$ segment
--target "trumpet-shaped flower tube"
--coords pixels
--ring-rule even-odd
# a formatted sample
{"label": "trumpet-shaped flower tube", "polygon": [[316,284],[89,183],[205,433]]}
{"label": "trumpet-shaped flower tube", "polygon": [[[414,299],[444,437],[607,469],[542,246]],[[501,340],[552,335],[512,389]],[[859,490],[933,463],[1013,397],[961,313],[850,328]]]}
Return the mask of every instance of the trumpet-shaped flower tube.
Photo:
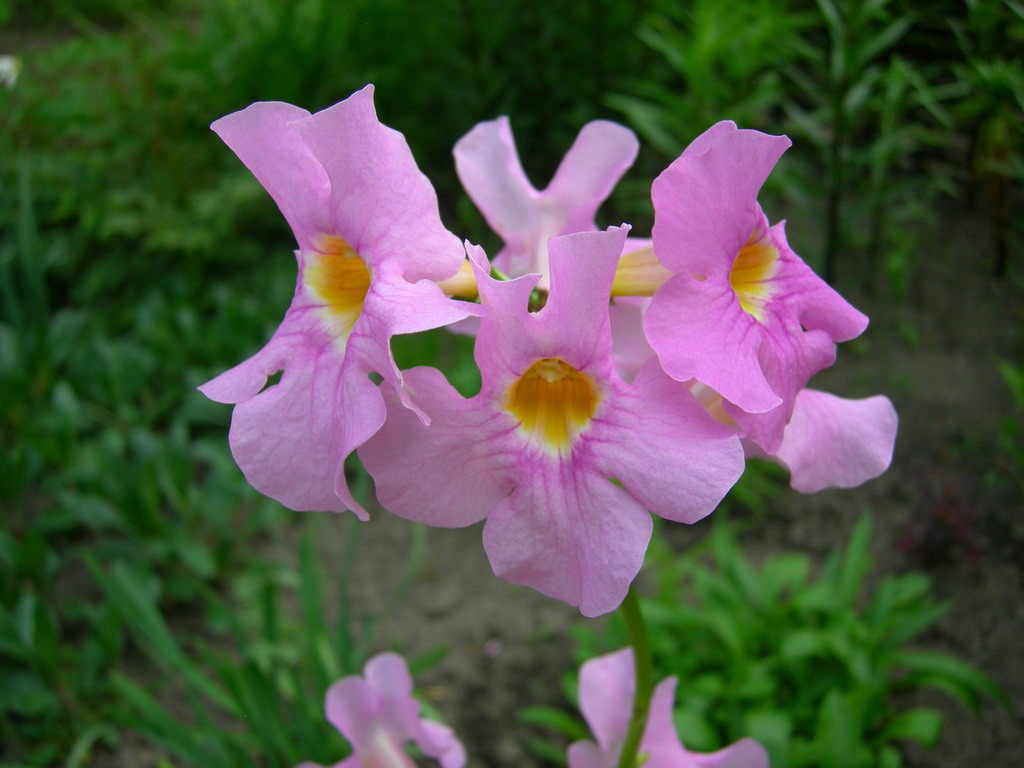
{"label": "trumpet-shaped flower tube", "polygon": [[[437,759],[443,768],[462,768],[467,760],[463,747],[446,725],[419,717],[420,706],[412,694],[412,681],[405,660],[393,653],[383,653],[372,658],[365,666],[363,676],[350,676],[338,681],[331,686],[326,695],[326,717],[352,745],[352,754],[333,768],[415,768],[415,764],[405,751],[406,742],[412,741],[428,757]],[[301,763],[297,768],[324,768],[316,763]]]}
{"label": "trumpet-shaped flower tube", "polygon": [[787,244],[782,223],[771,227],[757,203],[757,194],[775,163],[791,142],[786,138],[737,128],[732,122],[720,122],[701,135],[653,182],[652,195],[655,209],[654,246],[658,259],[674,275],[657,290],[645,318],[645,331],[667,374],[680,381],[696,379],[725,397],[727,412],[743,425],[746,436],[770,453],[778,449],[797,395],[814,373],[834,363],[836,342],[852,339],[863,331],[868,320],[812,272]]}
{"label": "trumpet-shaped flower tube", "polygon": [[[625,649],[589,660],[581,666],[579,680],[579,699],[581,711],[596,741],[579,741],[570,745],[568,753],[569,768],[616,768],[629,724],[636,683],[632,648]],[[672,717],[673,703],[677,681],[672,676],[657,685],[652,696],[647,724],[641,739],[639,752],[643,757],[643,768],[768,768],[768,756],[762,746],[750,739],[743,739],[719,751],[707,754],[691,752],[685,749],[676,732]]]}
{"label": "trumpet-shaped flower tube", "polygon": [[607,298],[626,228],[556,237],[550,243],[551,291],[544,309],[530,313],[527,302],[537,282],[536,275],[502,283],[489,277],[483,252],[470,248],[483,304],[490,310],[482,317],[474,355],[481,373],[482,391],[467,401],[432,367],[406,371],[407,387],[432,421],[428,429],[390,396],[386,424],[358,453],[375,481],[381,505],[402,517],[437,526],[458,528],[487,518],[482,539],[495,574],[579,607],[583,615],[594,616],[617,608],[640,567],[652,528],[647,509],[669,520],[691,523],[709,514],[742,472],[742,451],[732,430],[714,421],[684,387],[663,374],[655,359],[648,362],[629,386],[614,371]]}
{"label": "trumpet-shaped flower tube", "polygon": [[[315,114],[284,103],[258,103],[214,122],[213,128],[270,193],[295,233],[299,272],[294,297],[278,330],[260,352],[199,388],[212,400],[236,404],[230,430],[232,453],[249,482],[263,493],[298,511],[354,511],[365,520],[366,514],[348,492],[343,470],[343,459],[379,429],[386,415],[383,399],[368,374],[375,371],[400,392],[404,405],[411,407],[389,347],[390,336],[430,329],[458,321],[478,311],[473,304],[447,299],[435,282],[453,276],[464,259],[464,247],[440,222],[434,189],[418,168],[402,135],[377,121],[370,85],[342,102]],[[267,385],[268,377],[280,371],[280,381]]]}
{"label": "trumpet-shaped flower tube", "polygon": [[480,123],[456,143],[454,150],[457,172],[464,188],[494,231],[502,237],[505,244],[494,260],[497,267],[512,277],[535,273],[541,275],[540,287],[546,290],[548,283],[548,239],[554,236],[596,229],[594,216],[619,179],[632,164],[638,152],[638,142],[633,132],[621,125],[605,120],[593,121],[583,127],[546,189],[539,191],[530,183],[522,167],[507,116]]}

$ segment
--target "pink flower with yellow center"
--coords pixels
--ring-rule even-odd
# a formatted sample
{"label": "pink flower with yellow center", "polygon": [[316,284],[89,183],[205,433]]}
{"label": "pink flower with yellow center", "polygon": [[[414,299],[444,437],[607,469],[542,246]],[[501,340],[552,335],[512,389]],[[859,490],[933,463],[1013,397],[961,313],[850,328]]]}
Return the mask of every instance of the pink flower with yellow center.
{"label": "pink flower with yellow center", "polygon": [[[294,296],[280,326],[262,351],[199,388],[212,400],[236,404],[230,430],[232,453],[250,484],[296,511],[353,511],[365,519],[366,513],[349,494],[342,469],[345,457],[379,429],[385,418],[384,401],[368,374],[376,371],[398,391],[406,407],[412,407],[389,349],[390,336],[440,327],[479,312],[474,305],[446,298],[436,283],[455,274],[464,260],[464,247],[441,223],[433,188],[417,167],[403,136],[377,121],[370,85],[342,102],[315,114],[285,103],[261,102],[216,121],[212,127],[271,194],[296,235],[299,273]],[[268,376],[281,373],[279,382],[267,386]]]}
{"label": "pink flower with yellow center", "polygon": [[495,120],[480,123],[456,143],[454,150],[457,172],[464,188],[491,226],[504,239],[504,247],[494,259],[495,266],[512,278],[535,273],[541,275],[540,289],[548,288],[548,239],[558,235],[597,230],[594,220],[597,209],[635,159],[639,144],[633,131],[613,122],[600,120],[585,124],[548,185],[542,192],[533,187],[521,165],[508,118],[501,117]]}
{"label": "pink flower with yellow center", "polygon": [[835,362],[835,342],[853,339],[865,329],[868,320],[811,271],[787,244],[782,223],[771,227],[756,201],[758,192],[774,165],[790,143],[788,138],[739,129],[732,122],[720,122],[701,135],[653,182],[652,195],[655,209],[654,252],[670,275],[654,295],[644,321],[645,331],[667,374],[680,381],[696,379],[722,395],[727,413],[743,425],[745,435],[770,453],[778,449],[798,393],[813,374]]}
{"label": "pink flower with yellow center", "polygon": [[[586,661],[580,669],[579,684],[580,709],[596,741],[579,741],[570,745],[568,752],[568,768],[615,768],[627,733],[636,685],[633,652],[631,647]],[[639,752],[643,768],[769,768],[768,755],[762,746],[748,737],[713,753],[697,753],[686,750],[680,740],[673,721],[673,703],[677,680],[673,677],[664,680],[656,686],[650,703],[649,716],[640,744]]]}
{"label": "pink flower with yellow center", "polygon": [[477,396],[463,399],[433,367],[405,371],[408,390],[431,419],[428,429],[391,395],[385,426],[358,451],[374,480],[382,506],[401,516],[435,526],[462,527],[485,519],[483,542],[496,575],[576,606],[589,617],[617,608],[642,563],[652,526],[648,510],[668,520],[691,523],[709,514],[743,471],[742,449],[732,430],[714,421],[684,387],[665,376],[654,359],[642,368],[630,386],[615,372],[608,315],[608,294],[627,228],[554,237],[549,244],[551,288],[545,307],[530,313],[528,300],[539,279],[534,275],[502,283],[487,276],[487,262],[480,249],[470,249],[482,302],[489,311],[482,317],[474,354],[483,384]]}
{"label": "pink flower with yellow center", "polygon": [[[420,706],[412,694],[412,681],[405,660],[393,653],[382,653],[369,660],[365,666],[363,676],[351,676],[335,682],[326,693],[326,717],[352,745],[352,754],[333,768],[416,768],[416,764],[406,752],[406,744],[411,741],[428,757],[437,759],[442,768],[463,768],[467,760],[462,745],[446,725],[419,717]],[[316,763],[301,763],[297,768],[324,768]]]}

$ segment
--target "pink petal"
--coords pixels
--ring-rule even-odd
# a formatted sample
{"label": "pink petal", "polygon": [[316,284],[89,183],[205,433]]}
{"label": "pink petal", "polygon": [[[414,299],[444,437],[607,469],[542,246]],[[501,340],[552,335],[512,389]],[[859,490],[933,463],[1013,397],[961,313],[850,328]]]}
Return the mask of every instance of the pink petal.
{"label": "pink petal", "polygon": [[762,370],[773,391],[784,400],[778,408],[765,413],[748,413],[733,403],[725,403],[725,412],[738,423],[745,437],[757,443],[767,452],[774,453],[781,444],[785,427],[791,416],[797,394],[815,373],[833,364],[836,355],[834,342],[824,331],[801,331],[797,329],[785,329],[782,324],[772,321],[759,352],[759,359]]}
{"label": "pink petal", "polygon": [[727,280],[710,279],[700,282],[682,273],[674,276],[660,288],[653,298],[644,319],[644,327],[651,345],[656,351],[666,373],[678,381],[698,379],[747,412],[765,412],[780,405],[782,400],[765,377],[758,357],[764,332],[757,320],[743,310]]}
{"label": "pink petal", "polygon": [[650,302],[650,298],[628,297],[617,297],[609,308],[609,313],[615,362],[618,374],[625,381],[632,381],[643,364],[654,356],[654,350],[650,347],[643,329],[643,316]]}
{"label": "pink petal", "polygon": [[505,247],[495,259],[496,266],[514,277],[534,272],[541,275],[541,286],[546,289],[548,265],[547,242],[553,236],[595,229],[594,218],[597,209],[635,158],[638,144],[634,134],[625,127],[606,121],[595,121],[584,126],[547,188],[542,193],[533,187],[522,168],[507,117],[479,124],[457,143],[454,151],[458,173],[464,187],[492,227],[505,240]]}
{"label": "pink petal", "polygon": [[781,446],[775,455],[791,472],[791,485],[799,491],[809,494],[828,487],[850,488],[859,485],[883,473],[891,462],[898,421],[897,414],[888,398],[879,396],[858,400],[845,399],[826,393],[808,389],[800,392]]}
{"label": "pink petal", "polygon": [[491,311],[478,332],[475,354],[477,365],[485,375],[482,393],[498,397],[510,383],[539,358],[558,357],[577,369],[605,376],[610,369],[608,303],[614,271],[628,228],[622,227],[599,232],[580,232],[551,240],[551,292],[544,308],[535,314],[528,311],[528,298],[536,283],[535,276],[509,281],[497,281],[487,276],[480,249],[470,249],[482,301]]}
{"label": "pink petal", "polygon": [[370,743],[378,713],[376,707],[376,695],[368,682],[359,676],[349,676],[336,682],[327,690],[325,707],[327,718],[353,746],[355,752]]}
{"label": "pink petal", "polygon": [[345,100],[294,125],[306,144],[322,165],[331,181],[330,205],[334,229],[330,233],[341,235],[373,270],[384,260],[395,260],[401,265],[403,275],[412,282],[422,279],[439,280],[455,275],[464,257],[461,243],[441,225],[435,192],[429,181],[419,170],[404,137],[378,121],[373,103],[373,86],[367,86]]}
{"label": "pink petal", "polygon": [[640,746],[640,751],[648,753],[650,757],[644,765],[650,768],[696,768],[700,755],[687,751],[680,741],[673,718],[674,699],[677,682],[674,676],[662,681],[656,686],[651,699],[649,717]]}
{"label": "pink petal", "polygon": [[606,347],[610,334],[608,311],[609,296],[616,266],[629,230],[628,226],[610,228],[603,232],[580,232],[553,239],[550,244],[550,279],[551,291],[546,305],[537,315],[552,343],[557,337],[557,344],[567,362],[579,361],[581,367],[584,360],[593,359],[597,349]]}
{"label": "pink petal", "polygon": [[706,130],[692,141],[683,152],[683,156],[688,156],[692,158],[707,151],[724,136],[738,130],[736,123],[730,120],[724,120],[716,123]]}
{"label": "pink petal", "polygon": [[579,741],[570,745],[567,754],[569,768],[614,768],[617,762],[614,756],[604,751],[595,743],[591,741]]}
{"label": "pink petal", "polygon": [[688,753],[692,760],[694,768],[769,768],[769,758],[765,749],[757,742],[748,738],[744,738],[731,745],[713,753],[708,754]]}
{"label": "pink petal", "polygon": [[591,732],[602,749],[609,751],[618,746],[625,737],[628,729],[636,686],[633,649],[628,647],[614,652],[590,659],[581,666],[579,674],[579,708]]}
{"label": "pink petal", "polygon": [[464,748],[451,729],[443,724],[427,720],[421,720],[419,736],[415,739],[416,743],[426,756],[436,758],[443,768],[463,768],[466,763],[466,756]]}
{"label": "pink petal", "polygon": [[744,466],[743,450],[734,431],[712,419],[686,386],[667,377],[654,359],[642,368],[631,389],[627,389],[600,414],[587,438],[595,444],[593,449],[598,469],[620,481],[627,492],[653,513],[672,521],[692,523],[711,513],[742,473]]}
{"label": "pink petal", "polygon": [[306,110],[281,102],[260,102],[215,121],[211,127],[252,172],[278,205],[303,249],[312,248],[316,236],[331,230],[328,206],[330,183],[322,167],[303,142],[294,124],[310,115]]}
{"label": "pink petal", "polygon": [[734,259],[758,223],[757,194],[777,160],[792,143],[785,136],[773,136],[750,130],[728,130],[728,125],[716,124],[707,139],[703,135],[696,140],[698,150],[685,152],[656,179],[652,187],[652,197],[656,213],[653,234],[657,256],[664,265],[674,272],[688,272],[695,276],[727,275]]}
{"label": "pink petal", "polygon": [[472,400],[468,402],[451,387],[440,372],[431,368],[417,368],[405,372],[406,384],[416,401],[431,418],[430,428],[425,427],[415,415],[401,406],[392,392],[387,393],[388,418],[382,429],[358,451],[364,465],[375,481],[380,502],[388,510],[405,518],[441,527],[462,527],[483,519],[510,491],[513,459],[502,449],[502,437],[514,428],[510,418]]}
{"label": "pink petal", "polygon": [[492,228],[515,250],[524,250],[526,236],[535,226],[537,192],[529,181],[519,159],[508,118],[503,116],[495,120],[479,123],[455,144],[454,153],[457,173],[464,188]]}
{"label": "pink petal", "polygon": [[524,457],[517,473],[517,487],[490,513],[483,531],[484,546],[496,575],[510,582],[527,585],[549,596],[579,607],[584,616],[592,617],[614,610],[621,602],[641,566],[652,528],[649,514],[625,492],[609,480],[573,463],[556,461],[545,455],[532,462]]}
{"label": "pink petal", "polygon": [[400,743],[412,738],[419,730],[419,704],[412,696],[413,684],[405,659],[394,653],[386,652],[377,655],[369,660],[364,667],[364,677],[373,692],[377,702],[376,715],[394,741]]}
{"label": "pink petal", "polygon": [[850,340],[860,335],[868,325],[868,318],[853,307],[817,275],[791,250],[785,236],[784,221],[771,228],[771,235],[779,250],[779,270],[772,280],[775,290],[771,302],[773,312],[793,316],[801,326],[809,330],[823,330],[833,341],[840,342]]}
{"label": "pink petal", "polygon": [[595,229],[594,217],[599,206],[611,193],[616,183],[634,162],[639,148],[639,143],[634,133],[624,126],[605,120],[598,120],[586,124],[581,130],[572,146],[564,158],[545,192],[566,215],[565,225],[558,235]]}
{"label": "pink petal", "polygon": [[[239,401],[233,412],[229,438],[234,457],[246,478],[258,490],[292,509],[311,511],[343,511],[346,507],[333,491],[333,479],[344,457],[334,422],[341,409],[339,381],[342,376],[343,361],[331,343],[316,346],[305,336],[288,328],[293,325],[286,321],[265,348],[255,356],[200,388],[206,394],[216,400]],[[261,390],[268,376],[282,370],[279,382]]]}

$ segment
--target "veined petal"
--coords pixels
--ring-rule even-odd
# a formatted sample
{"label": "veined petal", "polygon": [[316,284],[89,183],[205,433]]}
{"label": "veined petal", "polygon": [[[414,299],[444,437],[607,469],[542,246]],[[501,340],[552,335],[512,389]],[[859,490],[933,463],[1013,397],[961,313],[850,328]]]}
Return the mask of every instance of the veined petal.
{"label": "veined petal", "polygon": [[896,412],[888,398],[880,396],[859,400],[844,399],[827,393],[806,389],[797,395],[792,417],[786,428],[782,444],[774,456],[791,471],[791,484],[798,492],[811,493],[830,487],[848,488],[857,486],[884,473],[891,461],[898,421]]}
{"label": "veined petal", "polygon": [[555,239],[551,243],[551,292],[544,308],[535,314],[528,311],[528,298],[537,280],[530,276],[510,281],[497,281],[487,275],[480,249],[471,249],[482,301],[492,312],[478,333],[475,356],[481,371],[494,372],[494,376],[485,377],[484,391],[500,399],[509,385],[540,358],[560,358],[578,371],[606,374],[607,362],[603,346],[608,340],[608,299],[615,268],[628,228],[622,227],[600,232],[581,232]]}
{"label": "veined petal", "polygon": [[696,140],[697,149],[685,152],[654,181],[651,192],[656,214],[652,235],[659,260],[673,272],[687,272],[695,276],[706,277],[728,273],[737,255],[758,223],[757,194],[777,160],[792,143],[785,136],[773,136],[750,130],[734,130],[720,123]]}
{"label": "veined petal", "polygon": [[806,330],[820,330],[826,332],[833,341],[840,342],[856,338],[865,330],[868,324],[868,318],[853,307],[808,267],[790,248],[785,236],[784,221],[771,228],[771,235],[778,247],[780,254],[778,271],[772,280],[774,287],[773,303],[779,306],[777,313],[792,314]]}
{"label": "veined petal", "polygon": [[619,481],[627,492],[653,513],[676,522],[693,523],[711,513],[742,473],[744,466],[743,450],[736,432],[712,419],[685,385],[674,381],[664,374],[656,360],[650,360],[640,371],[631,389],[627,388],[604,409],[602,416],[590,431],[596,463],[601,470]]}
{"label": "veined petal", "polygon": [[[229,438],[233,455],[246,478],[257,490],[291,508],[314,511],[343,511],[345,506],[333,491],[333,478],[344,457],[335,424],[343,405],[339,397],[338,384],[344,362],[329,341],[317,342],[303,331],[303,318],[292,315],[286,320],[267,346],[253,357],[199,388],[213,400],[238,403],[233,413]],[[265,387],[268,377],[278,372],[282,374],[278,383]]]}
{"label": "veined petal", "polygon": [[415,368],[404,373],[406,384],[416,401],[431,418],[429,429],[398,402],[395,393],[387,392],[388,418],[382,429],[359,449],[360,459],[376,482],[380,503],[390,511],[408,519],[442,527],[462,527],[483,519],[511,490],[514,459],[504,438],[515,428],[511,420],[474,399],[467,401],[450,386],[439,371],[431,368]]}
{"label": "veined petal", "polygon": [[683,273],[674,276],[655,294],[644,318],[644,327],[651,345],[656,351],[666,373],[678,381],[697,379],[719,392],[727,399],[748,412],[766,412],[781,404],[782,398],[774,391],[766,378],[759,361],[763,330],[758,321],[743,310],[727,280],[709,278],[700,282]]}
{"label": "veined petal", "polygon": [[496,575],[508,581],[530,586],[546,595],[578,607],[583,615],[592,617],[614,610],[622,601],[642,563],[653,525],[646,510],[618,486],[575,462],[520,456],[515,490],[495,507],[484,526],[484,546]]}
{"label": "veined petal", "polygon": [[322,165],[331,181],[330,196],[331,220],[336,232],[347,241],[373,270],[385,260],[394,260],[401,265],[402,276],[413,282],[423,279],[440,280],[453,276],[458,270],[464,254],[461,244],[441,223],[434,188],[419,169],[402,134],[380,123],[373,108],[373,86],[367,86],[345,100],[296,123],[295,127],[311,152]]}
{"label": "veined petal", "polygon": [[[364,520],[368,515],[349,493],[343,467],[345,457],[373,434],[384,421],[385,407],[379,389],[367,377],[375,371],[399,391],[404,406],[414,408],[390,351],[390,336],[438,327],[480,313],[480,307],[446,298],[434,281],[455,275],[466,256],[462,245],[441,224],[433,188],[417,168],[403,136],[377,121],[370,86],[315,116],[286,104],[259,104],[216,122],[214,128],[266,186],[296,231],[300,270],[295,295],[280,329],[261,352],[200,388],[214,400],[237,403],[231,430],[232,451],[251,485],[293,509],[341,511],[347,507]],[[280,382],[263,389],[269,375],[282,373]]]}
{"label": "veined petal", "polygon": [[454,151],[457,170],[464,187],[492,227],[504,240],[505,246],[495,258],[495,264],[509,275],[540,274],[540,287],[546,290],[548,283],[548,240],[554,236],[595,229],[594,214],[617,181],[634,160],[638,147],[637,139],[629,129],[608,121],[594,121],[583,128],[546,189],[539,192],[528,180],[520,162],[508,120],[503,118],[479,124],[457,143]]}
{"label": "veined petal", "polygon": [[537,192],[529,181],[519,159],[509,120],[505,115],[494,120],[479,123],[457,142],[453,151],[458,176],[465,190],[489,224],[511,246],[521,250],[535,222]]}
{"label": "veined petal", "polygon": [[833,364],[836,355],[835,344],[825,331],[803,331],[773,320],[765,332],[766,339],[762,342],[758,356],[761,369],[772,390],[781,397],[782,405],[765,413],[748,413],[732,401],[724,404],[726,413],[737,422],[747,438],[754,441],[769,453],[774,453],[781,443],[784,429],[792,414],[796,396],[814,374]]}
{"label": "veined petal", "polygon": [[587,661],[580,667],[578,685],[579,708],[593,736],[602,750],[611,751],[621,744],[626,735],[631,717],[631,709],[636,687],[633,650],[628,647]]}
{"label": "veined petal", "polygon": [[558,234],[595,230],[594,217],[598,208],[611,193],[615,185],[634,162],[639,149],[639,142],[633,131],[619,124],[605,120],[596,120],[584,125],[571,148],[564,157],[544,194],[550,196],[565,213],[565,226]]}

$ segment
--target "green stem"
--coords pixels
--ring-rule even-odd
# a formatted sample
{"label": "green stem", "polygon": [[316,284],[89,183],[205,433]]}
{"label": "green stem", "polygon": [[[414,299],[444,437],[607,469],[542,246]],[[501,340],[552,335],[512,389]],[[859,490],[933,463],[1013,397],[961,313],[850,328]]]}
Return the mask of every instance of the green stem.
{"label": "green stem", "polygon": [[638,597],[631,586],[620,608],[621,614],[625,620],[634,657],[636,685],[631,718],[618,763],[617,768],[637,768],[637,754],[646,725],[653,686],[653,663],[648,632],[642,615]]}

